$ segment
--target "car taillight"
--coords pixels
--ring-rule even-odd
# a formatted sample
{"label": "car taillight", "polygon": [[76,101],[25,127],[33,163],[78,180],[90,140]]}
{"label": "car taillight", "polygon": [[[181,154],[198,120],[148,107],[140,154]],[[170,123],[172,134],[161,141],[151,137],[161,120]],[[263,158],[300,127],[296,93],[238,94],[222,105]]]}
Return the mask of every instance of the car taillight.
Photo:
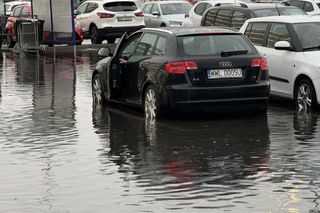
{"label": "car taillight", "polygon": [[135,16],[139,17],[143,17],[144,15],[142,11],[138,12],[137,13],[136,11]]}
{"label": "car taillight", "polygon": [[251,67],[260,67],[261,70],[267,70],[269,69],[268,65],[267,60],[266,58],[254,58],[252,61]]}
{"label": "car taillight", "polygon": [[181,62],[174,62],[168,63],[165,65],[165,69],[167,73],[172,74],[170,73],[179,74],[184,74],[186,70],[189,70],[198,69],[196,62],[192,61],[183,61]]}
{"label": "car taillight", "polygon": [[97,15],[101,18],[112,18],[116,15],[115,14],[109,13],[99,13],[101,12],[97,13]]}

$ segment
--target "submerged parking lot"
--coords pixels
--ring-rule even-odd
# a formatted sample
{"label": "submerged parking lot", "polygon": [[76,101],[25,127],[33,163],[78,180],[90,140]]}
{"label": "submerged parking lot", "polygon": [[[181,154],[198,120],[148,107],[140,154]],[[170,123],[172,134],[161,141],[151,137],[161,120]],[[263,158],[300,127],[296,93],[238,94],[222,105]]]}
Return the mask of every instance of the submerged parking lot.
{"label": "submerged parking lot", "polygon": [[73,53],[60,54],[55,58],[48,56],[20,56],[7,52],[2,52],[0,63],[0,212],[175,212],[320,212],[320,160],[318,156],[320,151],[319,112],[305,114],[297,112],[289,101],[273,100],[266,115],[203,115],[161,120],[154,125],[146,124],[142,112],[120,106],[112,106],[92,107],[91,75],[97,59],[95,51],[79,52],[74,59]]}

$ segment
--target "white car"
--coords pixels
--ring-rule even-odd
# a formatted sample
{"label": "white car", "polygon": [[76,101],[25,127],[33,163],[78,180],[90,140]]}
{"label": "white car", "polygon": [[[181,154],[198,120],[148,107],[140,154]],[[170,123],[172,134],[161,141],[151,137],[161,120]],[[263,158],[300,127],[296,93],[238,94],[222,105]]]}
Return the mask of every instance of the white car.
{"label": "white car", "polygon": [[284,4],[289,3],[289,5],[295,6],[305,11],[307,14],[312,15],[316,14],[320,14],[320,0],[287,0],[289,1],[285,1],[281,4]]}
{"label": "white car", "polygon": [[90,38],[92,44],[100,44],[106,39],[110,43],[114,43],[117,37],[121,37],[124,32],[135,31],[144,27],[145,26],[144,19],[144,14],[139,8],[137,1],[133,0],[89,0],[82,3],[75,11],[76,19],[80,24],[80,26],[84,32],[84,38]]}
{"label": "white car", "polygon": [[15,7],[23,4],[30,3],[30,1],[13,1],[5,3],[5,9],[6,15],[10,16],[12,15],[12,11],[13,11]]}
{"label": "white car", "polygon": [[309,110],[320,104],[320,18],[313,16],[280,16],[276,17],[267,17],[248,19],[239,31],[243,33],[253,42],[260,53],[266,57],[269,65],[270,80],[271,88],[271,95],[278,96],[286,98],[293,99],[300,110]]}
{"label": "white car", "polygon": [[184,27],[196,27],[200,26],[203,13],[208,9],[212,7],[223,5],[232,4],[245,3],[244,1],[234,0],[201,0],[203,1],[199,1],[192,7],[184,21],[182,25]]}

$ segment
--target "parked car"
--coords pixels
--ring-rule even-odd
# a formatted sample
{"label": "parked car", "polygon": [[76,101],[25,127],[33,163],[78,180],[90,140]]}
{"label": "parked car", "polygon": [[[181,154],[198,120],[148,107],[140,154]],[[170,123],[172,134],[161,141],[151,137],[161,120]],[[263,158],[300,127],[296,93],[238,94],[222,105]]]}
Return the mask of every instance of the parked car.
{"label": "parked car", "polygon": [[181,26],[185,18],[186,14],[188,14],[191,8],[192,8],[192,4],[186,1],[155,1],[153,2],[149,2],[142,5],[142,10],[145,15],[145,21],[146,27],[156,27],[177,26]]}
{"label": "parked car", "polygon": [[246,20],[255,17],[275,16],[288,15],[305,15],[307,14],[298,8],[291,6],[287,6],[274,4],[264,3],[250,3],[252,4],[231,5],[212,8],[208,10],[203,14],[201,22],[201,26],[225,26],[237,29],[241,29],[240,28]]}
{"label": "parked car", "polygon": [[271,93],[272,95],[286,98],[293,99],[300,110],[309,110],[320,104],[320,72],[319,68],[320,60],[320,21],[319,17],[311,16],[299,16],[295,17],[289,16],[281,17],[266,17],[247,20],[240,30],[243,33],[255,44],[259,52],[265,55],[268,60],[270,71]]}
{"label": "parked car", "polygon": [[[5,28],[6,38],[8,47],[13,48],[17,40],[17,36],[16,31],[17,29],[16,24],[17,20],[27,20],[31,18],[33,18],[32,15],[32,8],[30,3],[25,3],[27,4],[20,5],[16,7],[13,11],[12,15],[7,19],[6,27]],[[83,40],[83,32],[79,25],[79,24],[74,18],[75,24],[75,28],[76,44],[80,46]],[[43,32],[43,40],[45,44],[52,45],[51,38],[53,33],[49,32]],[[66,38],[66,40],[70,40],[71,43],[71,38]]]}
{"label": "parked car", "polygon": [[174,28],[145,28],[129,36],[123,36],[117,45],[112,55],[106,47],[99,50],[98,55],[104,58],[98,64],[92,75],[92,83],[93,103],[98,104],[105,102],[119,102],[143,108],[147,118],[153,120],[157,117],[165,114],[167,110],[201,109],[206,110],[238,110],[253,111],[266,110],[269,93],[268,67],[266,59],[261,56],[249,40],[243,35],[237,31],[226,28],[212,27],[185,28],[178,27]]}
{"label": "parked car", "polygon": [[81,28],[83,29],[85,38],[90,38],[92,44],[100,44],[106,39],[110,43],[114,43],[117,37],[121,37],[124,32],[131,31],[135,31],[144,27],[145,26],[144,19],[144,15],[140,9],[139,9],[137,1],[133,0],[88,0],[79,6],[75,12],[76,18],[80,23]]}
{"label": "parked car", "polygon": [[184,27],[193,27],[200,26],[203,13],[208,9],[212,7],[219,6],[223,5],[234,4],[237,2],[241,2],[243,1],[235,0],[208,0],[204,1],[198,1],[190,10],[188,15],[186,15],[186,17],[182,25]]}
{"label": "parked car", "polygon": [[282,2],[282,4],[295,6],[303,10],[308,14],[320,14],[320,0],[290,0]]}
{"label": "parked car", "polygon": [[5,8],[6,14],[7,16],[11,16],[13,11],[15,8],[16,7],[23,4],[27,4],[29,3],[30,5],[30,1],[13,1],[5,3]]}

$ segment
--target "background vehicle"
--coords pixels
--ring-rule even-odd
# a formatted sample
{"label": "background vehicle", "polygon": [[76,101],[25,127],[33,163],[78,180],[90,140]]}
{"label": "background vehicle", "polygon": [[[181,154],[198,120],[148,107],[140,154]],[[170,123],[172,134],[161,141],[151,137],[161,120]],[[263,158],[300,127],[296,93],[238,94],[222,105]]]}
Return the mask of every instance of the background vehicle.
{"label": "background vehicle", "polygon": [[298,7],[299,8],[305,11],[306,13],[311,14],[320,14],[320,1],[318,0],[288,0],[290,1],[285,1],[281,4],[287,4]]}
{"label": "background vehicle", "polygon": [[184,1],[156,1],[152,2],[149,2],[142,5],[142,10],[145,15],[145,21],[146,27],[156,27],[177,26],[181,26],[185,18],[186,14],[188,14],[193,5],[188,2]]}
{"label": "background vehicle", "polygon": [[6,15],[10,16],[15,8],[16,7],[23,4],[27,4],[31,2],[29,1],[13,1],[5,3],[5,7]]}
{"label": "background vehicle", "polygon": [[85,34],[84,33],[85,38],[90,38],[92,44],[100,44],[106,39],[110,43],[114,43],[117,37],[121,37],[124,32],[131,31],[135,31],[144,27],[144,16],[142,12],[137,5],[137,1],[133,0],[88,0],[83,3],[79,6],[75,12],[76,18],[79,22],[81,27]]}
{"label": "background vehicle", "polygon": [[255,17],[275,16],[286,15],[306,15],[306,13],[296,7],[280,5],[264,3],[254,3],[250,4],[241,4],[240,6],[236,5],[231,5],[211,8],[204,13],[201,22],[201,26],[224,26],[233,28],[238,29],[242,26],[245,20]]}
{"label": "background vehicle", "polygon": [[[16,24],[17,20],[21,20],[25,19],[26,20],[32,18],[32,10],[31,5],[32,4],[28,3],[26,4],[20,5],[16,7],[13,11],[12,15],[8,18],[6,25],[5,31],[7,36],[6,35],[7,43],[8,47],[13,48],[17,40],[16,29]],[[76,20],[75,21],[75,26],[76,44],[80,46],[83,40],[83,32]],[[50,45],[52,44],[51,40],[52,34],[51,32],[43,32],[43,39],[45,42],[45,44],[49,44]],[[69,40],[71,39],[69,38],[65,38]]]}
{"label": "background vehicle", "polygon": [[[252,111],[266,110],[269,93],[268,68],[266,60],[260,56],[249,40],[239,32],[224,28],[187,28],[177,27],[175,28],[145,28],[128,37],[124,35],[115,48],[115,52],[111,55],[109,49],[100,49],[99,56],[106,56],[98,64],[92,75],[92,90],[94,104],[101,104],[104,100],[119,102],[143,108],[147,118],[153,120],[158,116],[164,115],[167,110],[175,110],[182,111],[186,109],[221,110],[226,109]],[[123,59],[127,59],[127,63],[123,63]]]}
{"label": "background vehicle", "polygon": [[283,16],[279,17],[266,17],[247,20],[240,30],[243,33],[255,44],[259,52],[265,55],[269,62],[270,72],[271,94],[277,96],[293,99],[300,110],[308,110],[320,104],[320,74],[319,70],[320,58],[320,21],[318,17],[310,16]]}

